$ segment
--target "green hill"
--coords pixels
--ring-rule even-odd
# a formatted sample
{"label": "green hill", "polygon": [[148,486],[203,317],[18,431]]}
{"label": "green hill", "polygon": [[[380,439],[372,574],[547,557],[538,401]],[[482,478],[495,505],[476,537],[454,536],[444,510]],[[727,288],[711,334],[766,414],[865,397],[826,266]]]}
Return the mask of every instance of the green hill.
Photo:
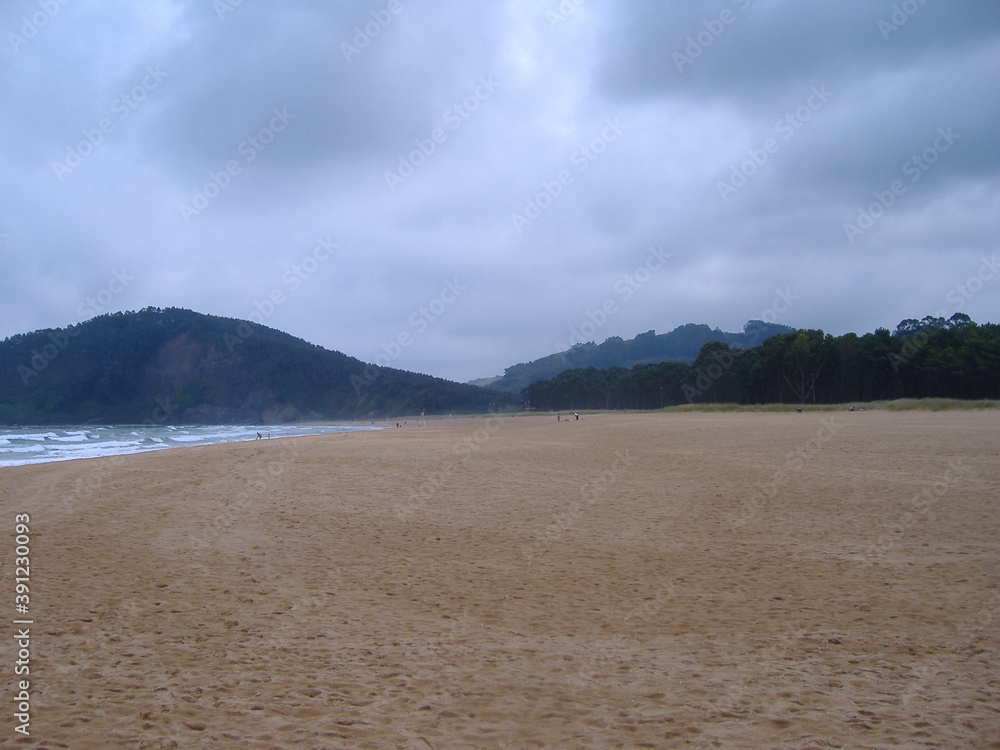
{"label": "green hill", "polygon": [[544,410],[613,409],[652,409],[689,404],[835,404],[912,399],[997,400],[1000,396],[1000,326],[991,324],[977,325],[967,314],[957,313],[948,318],[930,316],[902,321],[893,333],[883,328],[861,336],[851,333],[836,337],[819,330],[804,330],[771,336],[758,346],[746,349],[723,342],[708,342],[692,364],[672,362],[600,369],[592,367],[575,369],[527,386],[523,394],[533,407]]}
{"label": "green hill", "polygon": [[652,330],[628,340],[612,336],[600,344],[590,343],[578,344],[562,352],[507,368],[502,377],[473,382],[516,395],[533,383],[553,378],[566,371],[589,367],[604,369],[619,367],[630,368],[638,365],[671,362],[693,363],[706,343],[721,342],[733,347],[749,349],[778,334],[794,332],[794,328],[787,326],[757,320],[746,323],[742,333],[728,333],[704,324],[688,324],[680,326],[668,333],[658,335]]}
{"label": "green hill", "polygon": [[0,424],[277,423],[303,420],[369,418],[415,413],[484,412],[491,402],[506,398],[494,391],[394,369],[367,364],[339,352],[331,351],[262,325],[178,309],[147,308],[138,312],[107,314],[65,329],[51,329],[13,336],[0,342]]}

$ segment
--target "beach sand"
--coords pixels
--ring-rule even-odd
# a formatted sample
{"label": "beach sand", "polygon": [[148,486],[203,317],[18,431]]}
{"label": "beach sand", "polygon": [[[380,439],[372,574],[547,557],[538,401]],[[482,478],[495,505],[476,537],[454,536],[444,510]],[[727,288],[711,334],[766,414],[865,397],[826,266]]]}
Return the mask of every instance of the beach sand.
{"label": "beach sand", "polygon": [[60,748],[888,748],[1000,748],[1000,412],[809,412],[801,413],[599,415],[561,422],[547,415],[457,419],[376,432],[252,442],[0,470],[10,620],[14,619],[14,516],[30,513],[31,583],[30,742],[13,729],[15,645],[7,638],[1,746]]}

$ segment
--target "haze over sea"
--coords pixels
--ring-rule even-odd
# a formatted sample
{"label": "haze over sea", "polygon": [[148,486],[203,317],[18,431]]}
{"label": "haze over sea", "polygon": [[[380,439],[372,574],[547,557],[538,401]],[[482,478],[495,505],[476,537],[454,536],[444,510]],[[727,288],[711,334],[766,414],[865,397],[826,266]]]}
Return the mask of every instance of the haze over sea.
{"label": "haze over sea", "polygon": [[370,426],[342,426],[320,425],[236,426],[215,425],[209,426],[165,426],[77,426],[0,428],[0,467],[23,465],[75,459],[128,454],[179,447],[184,447],[255,440],[258,432],[271,439],[376,429],[381,428]]}

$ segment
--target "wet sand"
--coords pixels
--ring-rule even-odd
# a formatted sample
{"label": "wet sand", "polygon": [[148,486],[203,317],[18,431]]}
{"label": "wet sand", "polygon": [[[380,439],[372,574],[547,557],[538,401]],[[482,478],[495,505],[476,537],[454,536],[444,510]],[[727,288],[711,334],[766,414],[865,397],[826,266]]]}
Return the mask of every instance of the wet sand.
{"label": "wet sand", "polygon": [[[1000,412],[867,413],[598,415],[564,423],[543,415],[445,421],[376,432],[233,444],[0,470],[0,498],[9,530],[2,558],[8,582],[14,578],[14,514],[31,514],[31,741],[13,731],[15,645],[7,637],[7,710],[0,746],[62,748],[876,748],[1000,748]],[[16,617],[11,582],[7,622]]]}

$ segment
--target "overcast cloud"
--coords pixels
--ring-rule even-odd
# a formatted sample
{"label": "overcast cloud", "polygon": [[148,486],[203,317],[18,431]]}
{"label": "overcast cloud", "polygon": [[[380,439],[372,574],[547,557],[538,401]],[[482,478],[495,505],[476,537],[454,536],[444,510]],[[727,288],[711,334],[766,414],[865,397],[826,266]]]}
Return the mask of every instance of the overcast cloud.
{"label": "overcast cloud", "polygon": [[509,0],[490,3],[402,0],[334,3],[315,0],[8,0],[0,11],[0,336],[80,322],[100,312],[171,306],[257,321],[362,359],[463,381],[552,353],[581,328],[597,341],[696,322],[733,330],[764,314],[787,325],[864,333],[909,317],[966,312],[979,322],[1000,322],[1000,95],[1000,4],[993,0],[722,0],[684,3],[659,0]]}

